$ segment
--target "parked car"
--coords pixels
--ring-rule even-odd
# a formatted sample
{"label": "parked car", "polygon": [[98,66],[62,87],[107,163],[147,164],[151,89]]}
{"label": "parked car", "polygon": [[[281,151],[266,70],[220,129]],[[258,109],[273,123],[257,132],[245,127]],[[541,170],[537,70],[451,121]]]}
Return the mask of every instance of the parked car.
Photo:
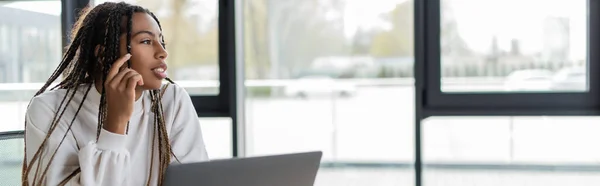
{"label": "parked car", "polygon": [[285,92],[286,96],[295,97],[307,98],[308,97],[316,97],[333,96],[348,97],[354,95],[356,92],[356,87],[352,83],[342,82],[338,82],[334,79],[328,76],[306,76],[301,78],[297,79],[285,87]]}
{"label": "parked car", "polygon": [[553,78],[551,87],[553,91],[586,91],[588,87],[587,86],[587,69],[581,65],[577,67],[570,67],[559,70]]}
{"label": "parked car", "polygon": [[508,75],[505,81],[504,86],[506,91],[546,91],[551,90],[553,74],[552,71],[541,69],[529,69],[525,70],[521,70],[515,71]]}

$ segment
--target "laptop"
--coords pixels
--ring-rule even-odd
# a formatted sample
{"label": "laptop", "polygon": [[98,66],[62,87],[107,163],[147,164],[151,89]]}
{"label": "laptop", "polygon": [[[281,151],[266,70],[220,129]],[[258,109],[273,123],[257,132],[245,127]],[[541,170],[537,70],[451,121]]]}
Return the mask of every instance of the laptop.
{"label": "laptop", "polygon": [[321,151],[309,152],[266,156],[243,158],[236,158],[224,160],[216,160],[204,162],[181,164],[171,164],[167,169],[164,182],[164,186],[313,186],[323,153]]}

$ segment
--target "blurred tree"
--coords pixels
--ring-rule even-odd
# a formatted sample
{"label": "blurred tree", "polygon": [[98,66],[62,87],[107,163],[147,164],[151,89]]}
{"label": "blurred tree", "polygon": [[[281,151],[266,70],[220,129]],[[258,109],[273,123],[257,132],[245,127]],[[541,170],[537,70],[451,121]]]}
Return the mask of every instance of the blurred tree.
{"label": "blurred tree", "polygon": [[372,30],[367,30],[362,28],[358,28],[352,39],[352,42],[350,48],[350,53],[353,55],[370,55],[371,46],[373,41],[374,36],[376,32]]}
{"label": "blurred tree", "polygon": [[[212,1],[202,1],[176,0],[138,0],[138,4],[143,6],[154,12],[160,21],[169,53],[169,57],[168,62],[170,66],[177,68],[204,65],[216,65],[218,61],[218,28],[217,11],[212,12],[208,11],[197,11],[200,10],[218,10],[217,4]],[[199,21],[205,17],[213,17],[212,21],[208,22]],[[172,71],[171,75],[178,72]]]}
{"label": "blurred tree", "polygon": [[458,22],[454,14],[454,10],[451,5],[449,1],[442,1],[441,6],[442,11],[441,12],[442,15],[440,20],[441,24],[440,43],[441,41],[441,51],[442,55],[455,57],[458,56],[470,56],[473,54],[462,37],[461,38],[460,32],[458,29]]}
{"label": "blurred tree", "polygon": [[399,4],[390,12],[384,15],[384,18],[391,23],[391,30],[383,31],[375,35],[372,43],[370,52],[373,56],[380,57],[405,56],[413,56],[414,40],[414,36],[413,13],[414,5],[413,1],[406,1],[400,4]]}
{"label": "blurred tree", "polygon": [[267,78],[268,72],[270,68],[270,63],[268,54],[267,17],[267,7],[266,0],[246,0],[244,6],[244,50],[246,70],[246,74],[247,78],[254,78],[263,79]]}
{"label": "blurred tree", "polygon": [[[298,68],[307,68],[316,57],[348,54],[346,41],[343,30],[343,18],[344,0],[332,0],[328,1],[314,0],[246,0],[244,6],[243,26],[246,69],[248,74],[257,78],[283,78],[288,77]],[[138,4],[146,7],[155,12],[162,24],[169,53],[169,64],[179,68],[207,64],[217,64],[218,56],[218,21],[216,16],[205,12],[204,9],[216,9],[216,1],[203,0],[199,1],[181,0],[137,0]],[[214,20],[209,23],[199,21],[204,16],[214,16]]]}
{"label": "blurred tree", "polygon": [[268,0],[268,24],[269,56],[271,64],[270,78],[288,78],[297,73],[310,66],[313,60],[318,57],[340,55],[347,53],[343,29],[343,5],[344,1],[338,0],[331,1],[309,0],[298,1],[296,0]]}

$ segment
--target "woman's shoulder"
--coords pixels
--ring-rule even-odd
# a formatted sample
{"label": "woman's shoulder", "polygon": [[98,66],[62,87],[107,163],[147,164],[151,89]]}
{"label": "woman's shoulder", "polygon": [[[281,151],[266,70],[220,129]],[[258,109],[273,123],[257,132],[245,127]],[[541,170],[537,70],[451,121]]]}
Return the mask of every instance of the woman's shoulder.
{"label": "woman's shoulder", "polygon": [[56,103],[60,101],[64,98],[67,93],[67,89],[56,89],[54,90],[49,90],[42,93],[36,96],[35,96],[31,99],[27,110],[38,110],[43,109],[49,111],[54,111],[56,108]]}
{"label": "woman's shoulder", "polygon": [[[33,97],[30,101],[25,114],[28,119],[28,125],[35,125],[35,127],[43,131],[47,131],[50,125],[48,119],[53,119],[54,115],[58,109],[59,104],[67,93],[67,89],[58,89],[54,90],[50,90],[43,93],[39,95]],[[34,123],[30,123],[34,121]]]}

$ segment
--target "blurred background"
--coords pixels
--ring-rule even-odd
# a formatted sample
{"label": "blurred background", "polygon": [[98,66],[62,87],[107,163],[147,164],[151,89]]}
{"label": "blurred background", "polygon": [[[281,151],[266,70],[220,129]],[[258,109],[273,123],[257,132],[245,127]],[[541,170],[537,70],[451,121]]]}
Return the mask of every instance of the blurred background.
{"label": "blurred background", "polygon": [[[251,156],[319,150],[325,153],[315,186],[375,186],[414,185],[415,138],[414,51],[414,1],[408,0],[239,0],[243,40],[238,47],[243,49],[244,79],[244,126],[245,156]],[[441,91],[446,92],[490,92],[512,94],[520,92],[588,92],[588,1],[581,0],[440,0]],[[456,116],[452,117],[431,117],[422,121],[423,185],[430,186],[520,185],[527,186],[600,185],[599,117],[589,116]],[[0,125],[0,132],[23,131],[24,114],[29,100],[59,64],[62,55],[61,4],[60,0],[12,1],[2,0],[0,5],[0,110],[3,120]],[[152,10],[161,21],[169,51],[169,76],[193,95],[219,95],[219,9],[217,0],[128,0]],[[211,159],[232,158],[232,120],[227,117],[201,117],[200,121]],[[0,185],[19,185],[23,145],[22,138],[0,138]],[[91,4],[99,4],[106,1],[96,0]]]}

